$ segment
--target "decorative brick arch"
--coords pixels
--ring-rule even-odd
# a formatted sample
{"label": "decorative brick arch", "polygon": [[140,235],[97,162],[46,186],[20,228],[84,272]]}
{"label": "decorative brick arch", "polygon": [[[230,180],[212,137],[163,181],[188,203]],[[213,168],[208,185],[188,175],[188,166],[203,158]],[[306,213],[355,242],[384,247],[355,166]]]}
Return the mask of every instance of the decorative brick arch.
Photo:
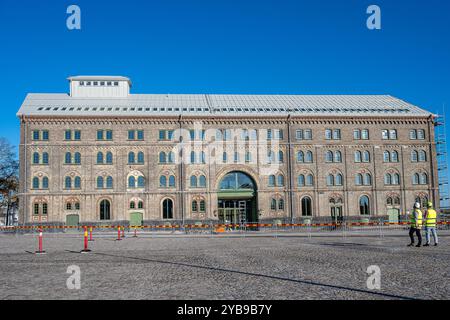
{"label": "decorative brick arch", "polygon": [[246,174],[254,181],[256,190],[258,190],[261,183],[256,172],[252,169],[245,166],[239,165],[231,165],[227,166],[221,170],[219,172],[216,176],[215,186],[215,190],[219,190],[219,185],[222,180],[228,173],[233,172],[241,172]]}

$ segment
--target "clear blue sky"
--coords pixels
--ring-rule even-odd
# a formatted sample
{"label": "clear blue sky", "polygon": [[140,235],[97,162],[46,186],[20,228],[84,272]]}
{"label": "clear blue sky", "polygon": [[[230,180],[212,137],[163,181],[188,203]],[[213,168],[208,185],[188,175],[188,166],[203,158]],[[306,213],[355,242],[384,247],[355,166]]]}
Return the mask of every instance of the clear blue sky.
{"label": "clear blue sky", "polygon": [[[298,1],[171,0],[146,1],[136,0],[119,1],[93,0],[42,0],[36,1],[0,0],[0,77],[1,99],[0,136],[4,136],[17,145],[19,141],[19,122],[15,115],[27,92],[68,92],[66,77],[72,75],[124,75],[133,78],[133,93],[255,93],[330,94],[391,94],[435,112],[441,112],[442,104],[450,105],[450,0],[385,1],[378,0],[314,1]],[[80,5],[82,12],[82,31],[69,31],[66,27],[66,8],[71,4]],[[380,5],[382,12],[382,31],[371,31],[366,28],[366,8],[372,4]]]}

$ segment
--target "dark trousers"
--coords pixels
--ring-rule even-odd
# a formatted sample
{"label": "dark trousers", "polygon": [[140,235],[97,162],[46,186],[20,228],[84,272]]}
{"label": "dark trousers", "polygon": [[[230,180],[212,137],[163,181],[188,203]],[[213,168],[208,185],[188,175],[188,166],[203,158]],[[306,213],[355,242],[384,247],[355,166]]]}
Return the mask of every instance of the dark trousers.
{"label": "dark trousers", "polygon": [[422,241],[421,231],[422,230],[411,227],[410,228],[409,234],[411,241],[411,242],[413,245],[415,241],[414,238],[414,233],[416,233],[418,240],[418,245],[421,245]]}

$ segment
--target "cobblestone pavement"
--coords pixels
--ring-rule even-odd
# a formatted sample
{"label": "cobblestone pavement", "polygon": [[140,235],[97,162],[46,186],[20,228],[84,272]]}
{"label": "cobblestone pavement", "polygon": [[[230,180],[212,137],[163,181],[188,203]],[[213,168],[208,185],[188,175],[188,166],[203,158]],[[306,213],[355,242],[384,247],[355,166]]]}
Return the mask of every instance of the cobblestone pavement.
{"label": "cobblestone pavement", "polygon": [[[37,248],[37,235],[0,235],[0,299],[243,299],[450,299],[450,293],[450,231],[441,231],[441,246],[424,248],[406,248],[408,242],[407,231],[397,231],[383,238],[358,236],[345,238],[334,235],[310,238],[292,235],[277,237],[266,235],[256,237],[196,236],[153,236],[148,234],[133,238],[129,235],[122,241],[115,241],[114,234],[102,234],[89,243],[92,253],[80,254],[83,244],[83,238],[77,234],[45,234],[44,247],[48,254],[41,256],[32,254]],[[67,290],[66,281],[69,276],[66,272],[69,265],[78,265],[81,270],[81,290]],[[381,270],[381,290],[371,290],[367,288],[367,267],[377,264]]]}

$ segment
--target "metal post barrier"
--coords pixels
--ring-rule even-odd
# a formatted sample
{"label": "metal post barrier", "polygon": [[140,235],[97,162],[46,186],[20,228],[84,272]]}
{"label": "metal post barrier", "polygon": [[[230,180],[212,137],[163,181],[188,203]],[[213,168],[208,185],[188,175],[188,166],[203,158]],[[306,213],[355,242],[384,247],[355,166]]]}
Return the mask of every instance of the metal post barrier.
{"label": "metal post barrier", "polygon": [[117,241],[123,240],[121,238],[121,232],[120,228],[121,228],[119,225],[117,231],[118,229],[118,236],[116,240]]}
{"label": "metal post barrier", "polygon": [[40,255],[46,254],[46,253],[43,249],[43,233],[42,229],[43,228],[39,229],[38,242],[38,251],[35,252],[35,254]]}
{"label": "metal post barrier", "polygon": [[84,249],[80,252],[83,253],[87,253],[92,251],[88,249],[88,231],[86,225],[84,228]]}

